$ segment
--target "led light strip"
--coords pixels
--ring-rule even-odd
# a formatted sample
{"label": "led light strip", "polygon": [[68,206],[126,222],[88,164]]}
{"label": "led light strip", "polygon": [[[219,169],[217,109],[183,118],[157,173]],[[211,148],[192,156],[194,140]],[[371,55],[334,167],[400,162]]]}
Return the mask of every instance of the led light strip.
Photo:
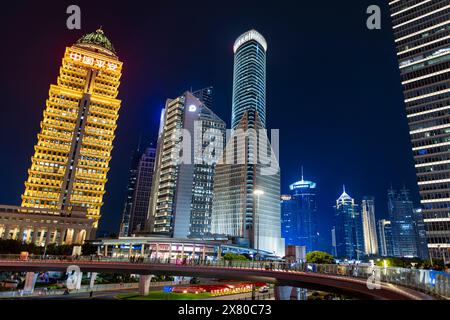
{"label": "led light strip", "polygon": [[442,53],[438,55],[432,55],[423,59],[412,62],[410,64],[406,64],[399,67],[401,69],[405,69],[403,68],[409,67],[413,65],[427,61],[444,56],[448,54],[450,54],[450,50]]}
{"label": "led light strip", "polygon": [[432,44],[439,42],[443,40],[446,40],[450,38],[450,36],[447,36],[445,37],[431,41],[415,47],[402,51],[397,53],[398,56],[405,53],[421,48],[426,46]]}
{"label": "led light strip", "polygon": [[427,223],[436,222],[450,222],[450,218],[431,218],[429,219],[424,219],[423,221]]}
{"label": "led light strip", "polygon": [[434,147],[438,147],[443,146],[450,145],[450,142],[445,142],[443,143],[434,144],[430,145],[427,145],[419,147],[416,147],[411,150],[416,151],[429,148]]}
{"label": "led light strip", "polygon": [[450,71],[450,68],[443,70],[433,73],[429,74],[419,77],[415,78],[405,81],[402,82],[402,85],[408,84],[413,82],[428,78],[438,75],[446,73]]}
{"label": "led light strip", "polygon": [[448,5],[443,7],[428,13],[423,15],[409,20],[400,24],[393,26],[393,29],[395,29],[399,27],[410,23],[421,19],[439,12],[444,10],[450,8],[450,5]]}
{"label": "led light strip", "polygon": [[426,0],[422,2],[417,4],[410,7],[408,7],[399,11],[395,13],[391,14],[391,18],[392,17],[401,13],[409,10],[414,8],[431,1],[432,0]]}
{"label": "led light strip", "polygon": [[398,42],[408,38],[425,32],[438,28],[447,24],[450,23],[450,20],[448,20],[444,22],[421,30],[407,35],[400,38],[395,39],[395,42]]}
{"label": "led light strip", "polygon": [[450,198],[444,198],[440,199],[435,199],[425,200],[421,200],[421,203],[425,204],[428,203],[446,202],[450,202]]}
{"label": "led light strip", "polygon": [[435,180],[425,181],[418,182],[418,185],[425,185],[430,184],[443,183],[450,182],[450,179],[443,179],[439,180]]}
{"label": "led light strip", "polygon": [[450,164],[450,160],[443,160],[445,161],[440,161],[427,163],[417,164],[414,166],[417,168],[429,166],[444,164]]}
{"label": "led light strip", "polygon": [[448,106],[446,106],[438,108],[425,111],[416,113],[410,114],[407,115],[407,118],[410,118],[421,115],[432,113],[444,110],[450,109],[450,105]]}
{"label": "led light strip", "polygon": [[445,93],[450,92],[450,89],[447,89],[439,91],[424,95],[408,99],[404,99],[405,103],[422,99],[433,96]]}
{"label": "led light strip", "polygon": [[444,125],[436,126],[424,128],[411,131],[410,132],[411,136],[413,134],[425,132],[434,130],[441,129],[449,128],[450,126],[450,124],[448,124]]}

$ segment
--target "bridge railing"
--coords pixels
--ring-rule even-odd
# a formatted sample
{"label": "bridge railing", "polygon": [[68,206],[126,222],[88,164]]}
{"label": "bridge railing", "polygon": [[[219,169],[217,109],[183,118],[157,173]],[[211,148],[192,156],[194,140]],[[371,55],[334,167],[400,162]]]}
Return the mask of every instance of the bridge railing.
{"label": "bridge railing", "polygon": [[[132,258],[124,257],[86,256],[72,257],[74,256],[46,256],[45,259],[40,255],[31,255],[27,257],[27,261],[36,261],[36,260],[52,262],[65,262],[70,261],[75,264],[79,261],[96,263],[101,262],[156,264],[186,265],[202,267],[238,268],[242,269],[265,270],[284,272],[306,272],[326,274],[338,276],[353,277],[367,280],[376,288],[377,284],[382,282],[395,284],[407,287],[424,292],[429,294],[433,294],[450,299],[450,274],[442,271],[388,267],[387,268],[360,264],[323,264],[295,263],[264,261],[229,261],[222,259],[211,260],[193,259],[168,259],[141,257]],[[24,258],[19,255],[0,255],[0,260],[20,260]]]}

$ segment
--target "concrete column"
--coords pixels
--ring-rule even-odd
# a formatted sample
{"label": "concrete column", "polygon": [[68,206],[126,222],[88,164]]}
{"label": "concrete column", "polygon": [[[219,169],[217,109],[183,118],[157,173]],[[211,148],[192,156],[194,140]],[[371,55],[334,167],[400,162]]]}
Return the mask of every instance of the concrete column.
{"label": "concrete column", "polygon": [[144,256],[145,254],[145,245],[143,242],[141,245],[141,255]]}
{"label": "concrete column", "polygon": [[132,243],[130,243],[129,246],[129,257],[133,256],[132,255],[132,246],[133,248]]}
{"label": "concrete column", "polygon": [[184,243],[182,244],[181,259],[184,259]]}
{"label": "concrete column", "polygon": [[79,290],[81,287],[82,276],[83,274],[81,271],[78,275],[76,286],[76,290]]}
{"label": "concrete column", "polygon": [[22,241],[24,240],[23,237],[24,228],[20,226],[19,227],[19,232],[17,236],[17,240]]}
{"label": "concrete column", "polygon": [[108,245],[105,244],[104,253],[105,256],[109,255],[108,254]]}
{"label": "concrete column", "polygon": [[27,272],[26,275],[24,289],[24,293],[28,294],[32,294],[34,292],[35,284],[37,279],[38,273],[31,272]]}
{"label": "concrete column", "polygon": [[293,288],[294,287],[288,286],[275,286],[274,288],[275,300],[289,300],[291,299],[291,295]]}
{"label": "concrete column", "polygon": [[64,244],[64,240],[66,232],[67,232],[67,228],[61,228],[60,235],[59,243],[60,245]]}
{"label": "concrete column", "polygon": [[33,230],[33,234],[31,239],[31,243],[34,244],[36,244],[37,235],[38,231],[38,229],[39,228],[35,227],[32,229],[29,230]]}
{"label": "concrete column", "polygon": [[140,275],[139,282],[139,294],[142,295],[148,295],[149,293],[149,289],[151,280],[153,276],[154,275]]}
{"label": "concrete column", "polygon": [[91,274],[89,288],[92,289],[94,287],[95,281],[97,274],[96,272],[92,272]]}
{"label": "concrete column", "polygon": [[51,239],[51,243],[56,243],[57,236],[58,232],[61,232],[57,230],[59,229],[55,227],[56,228],[50,228],[51,232],[52,230],[53,236]]}
{"label": "concrete column", "polygon": [[41,229],[37,229],[36,233],[36,237],[40,231],[40,233],[38,241],[38,245],[42,245],[43,243],[44,230],[42,227]]}
{"label": "concrete column", "polygon": [[202,260],[205,261],[206,253],[206,245],[203,245],[202,252]]}
{"label": "concrete column", "polygon": [[9,225],[5,225],[5,230],[3,235],[2,238],[4,240],[8,239],[9,234],[11,230],[11,227]]}
{"label": "concrete column", "polygon": [[156,243],[156,260],[158,258],[159,252],[159,243]]}

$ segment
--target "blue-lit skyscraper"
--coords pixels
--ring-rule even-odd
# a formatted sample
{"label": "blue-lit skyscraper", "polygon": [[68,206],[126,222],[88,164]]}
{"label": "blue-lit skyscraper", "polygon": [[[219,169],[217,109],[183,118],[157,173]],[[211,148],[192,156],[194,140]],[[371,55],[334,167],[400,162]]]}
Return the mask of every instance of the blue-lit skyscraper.
{"label": "blue-lit skyscraper", "polygon": [[255,30],[251,30],[241,35],[235,42],[234,47],[234,67],[233,90],[232,113],[232,129],[237,128],[246,111],[248,112],[248,120],[250,129],[254,127],[256,112],[263,127],[266,128],[266,57],[267,43],[263,36]]}
{"label": "blue-lit skyscraper", "polygon": [[318,249],[317,211],[316,198],[316,183],[305,180],[303,179],[290,185],[290,194],[281,196],[281,218],[282,236],[285,240],[286,245],[306,246],[307,253]]}
{"label": "blue-lit skyscraper", "polygon": [[352,198],[346,193],[344,188],[343,192],[340,197],[336,200],[335,213],[334,240],[335,254],[338,258],[359,259],[364,255],[364,244],[362,220],[358,207],[353,198]]}
{"label": "blue-lit skyscraper", "polygon": [[423,238],[425,233],[424,230],[424,224],[420,212],[414,211],[413,203],[410,199],[409,194],[409,190],[405,189],[398,191],[391,189],[388,192],[388,203],[389,217],[391,222],[393,246],[393,255],[397,257],[419,257],[425,259],[428,257],[427,249],[426,251],[423,246],[425,241]]}

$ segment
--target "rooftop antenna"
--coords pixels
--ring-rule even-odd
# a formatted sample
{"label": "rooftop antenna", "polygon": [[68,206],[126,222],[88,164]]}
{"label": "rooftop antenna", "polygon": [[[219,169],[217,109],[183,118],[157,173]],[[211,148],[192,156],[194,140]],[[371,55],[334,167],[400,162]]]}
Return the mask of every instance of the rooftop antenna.
{"label": "rooftop antenna", "polygon": [[301,168],[301,180],[304,181],[303,167],[302,165]]}
{"label": "rooftop antenna", "polygon": [[343,193],[346,193],[345,186],[345,184],[343,184]]}

